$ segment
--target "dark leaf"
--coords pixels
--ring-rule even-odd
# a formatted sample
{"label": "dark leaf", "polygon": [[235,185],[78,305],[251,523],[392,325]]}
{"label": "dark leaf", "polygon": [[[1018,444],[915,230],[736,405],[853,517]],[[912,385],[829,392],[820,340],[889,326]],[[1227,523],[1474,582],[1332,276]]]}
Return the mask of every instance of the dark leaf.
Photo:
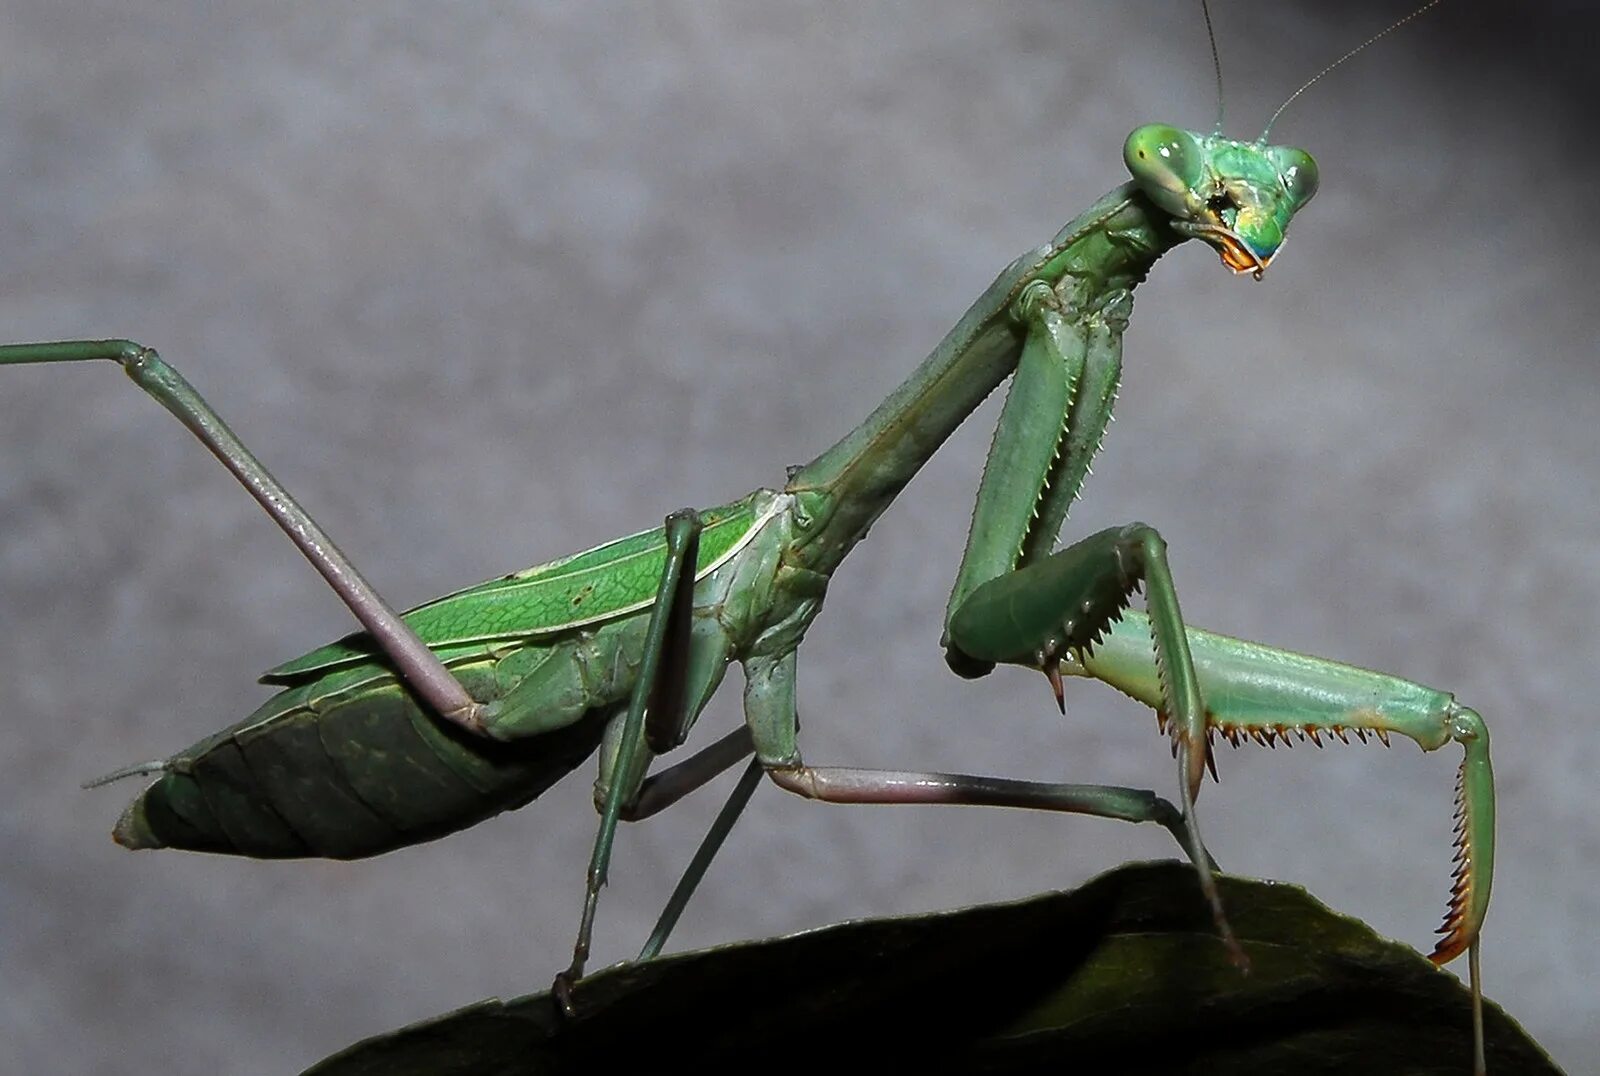
{"label": "dark leaf", "polygon": [[[307,1076],[507,1076],[524,1073],[603,1073],[635,1068],[640,1058],[673,1071],[770,1073],[774,1070],[1015,1073],[1104,1072],[1131,1074],[1330,1074],[1467,1076],[1471,1071],[1471,1002],[1461,983],[1409,948],[1380,938],[1356,920],[1335,914],[1295,886],[1221,878],[1227,911],[1253,966],[1248,976],[1233,969],[1214,935],[1191,868],[1178,863],[1125,866],[1074,891],[948,913],[845,924],[778,940],[729,946],[606,970],[584,981],[574,994],[578,1017],[563,1021],[545,994],[503,1002],[492,1000],[355,1045],[310,1070]],[[1486,1005],[1489,1070],[1495,1076],[1560,1072],[1510,1017]]]}

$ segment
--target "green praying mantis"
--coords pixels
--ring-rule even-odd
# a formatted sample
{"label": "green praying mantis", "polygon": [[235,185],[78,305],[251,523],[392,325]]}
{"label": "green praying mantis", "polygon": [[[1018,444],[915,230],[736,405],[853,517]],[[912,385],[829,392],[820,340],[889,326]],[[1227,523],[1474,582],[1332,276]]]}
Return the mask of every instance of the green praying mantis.
{"label": "green praying mantis", "polygon": [[[882,490],[861,492],[853,487],[845,488],[854,473],[850,466],[866,466],[866,463],[839,467],[836,474],[830,470],[829,457],[825,455],[808,468],[803,469],[783,488],[775,488],[767,500],[732,506],[726,512],[702,511],[698,521],[704,528],[699,536],[702,552],[713,548],[718,555],[706,560],[704,570],[694,592],[694,607],[697,613],[707,607],[698,595],[717,586],[727,586],[722,597],[742,597],[763,594],[756,588],[728,582],[733,569],[727,566],[748,564],[746,559],[762,551],[762,556],[773,556],[773,549],[811,549],[834,542],[834,549],[844,549],[853,538],[829,539],[830,527],[843,527],[838,534],[859,536],[861,515],[848,526],[850,511],[874,514],[883,507]],[[974,315],[981,324],[973,339],[990,342],[985,346],[995,348],[995,354],[970,357],[974,347],[957,347],[949,343],[942,351],[946,360],[979,363],[978,359],[985,359],[984,376],[995,379],[1002,368],[997,352],[1015,353],[1019,360],[1024,355],[1042,356],[1046,362],[1066,362],[1072,368],[1081,361],[1073,357],[1080,347],[1074,340],[1074,328],[1078,323],[1075,304],[1059,296],[1059,280],[1042,280],[1056,298],[1052,300],[1036,287],[1030,290],[1022,280],[1023,276],[1044,271],[1050,260],[1034,258],[1035,263],[1015,270],[1008,286],[997,291],[983,307],[981,317]],[[624,656],[630,669],[640,658],[635,658],[635,653],[660,653],[664,655],[674,652],[674,639],[682,640],[686,633],[681,624],[674,625],[674,615],[665,615],[661,622],[661,644],[651,647],[645,644],[650,636],[647,609],[681,610],[687,606],[681,602],[659,602],[656,598],[661,591],[662,565],[651,564],[650,569],[638,574],[634,581],[635,588],[621,605],[605,608],[598,615],[601,620],[567,621],[566,634],[584,631],[594,624],[598,624],[594,631],[600,639],[600,644],[613,645],[611,652]],[[1178,799],[1192,793],[1192,782],[1203,759],[1197,739],[1198,719],[1195,697],[1203,703],[1215,693],[1230,693],[1225,690],[1208,690],[1208,684],[1231,684],[1215,677],[1227,676],[1218,669],[1225,669],[1231,655],[1228,644],[1217,637],[1183,637],[1168,630],[1168,646],[1175,647],[1184,644],[1195,646],[1195,676],[1190,683],[1198,687],[1186,703],[1162,703],[1178,713],[1178,726],[1184,733],[1184,773],[1186,773]],[[1115,586],[1106,583],[1107,577],[1102,571],[1105,562],[1131,556],[1131,551],[1153,556],[1159,549],[1147,532],[1128,532],[1103,537],[1096,543],[1077,550],[1085,559],[1085,564],[1078,565],[1076,570],[1051,583],[1051,589],[1071,588],[1081,583],[1091,589],[1082,600],[1090,602],[1091,612],[1099,614],[1090,620],[1109,620],[1110,608],[1125,597],[1122,578],[1118,577]],[[1035,650],[1051,650],[1049,638],[1024,640],[1013,653],[1005,649],[1012,643],[989,645],[1005,621],[994,621],[991,609],[987,621],[983,604],[973,605],[962,600],[955,602],[950,629],[955,655],[982,661],[993,660],[1012,661],[1027,657],[1021,664],[1048,664],[1048,661],[1032,661]],[[1141,645],[1147,631],[1137,613],[1133,611],[1114,624],[1094,624],[1094,630],[1105,626],[1111,635],[1094,656],[1094,660],[1116,663],[1119,654],[1130,661],[1130,667],[1119,671],[1108,664],[1094,668],[1086,661],[1077,661],[1077,644],[1088,637],[1071,634],[1079,628],[1068,629],[1062,624],[1065,634],[1054,646],[1064,648],[1064,655],[1045,655],[1050,656],[1065,656],[1069,672],[1100,672],[1116,683],[1120,679],[1138,692],[1139,686],[1132,683],[1140,673],[1131,657],[1133,650]],[[387,700],[393,701],[400,697],[392,679],[374,678],[370,651],[357,655],[341,650],[309,658],[310,668],[303,664],[297,668],[283,669],[279,677],[292,689],[309,683],[309,672],[325,672],[330,676],[347,676],[346,688],[355,699],[364,689],[373,692],[369,701]],[[1072,408],[1083,407],[1079,400],[1090,399],[1084,387],[1093,384],[1093,376],[1099,376],[1102,387],[1107,376],[1106,355],[1115,350],[1110,341],[1091,347],[1085,332],[1082,348],[1082,373],[1078,373],[1072,396]],[[981,535],[974,536],[972,554],[964,561],[967,566],[962,574],[963,586],[974,580],[983,580],[970,588],[972,598],[983,602],[993,597],[1000,600],[993,592],[981,591],[990,575],[990,569],[982,566],[982,560],[1000,556],[992,541],[984,541]],[[995,479],[986,481],[986,490],[992,490],[986,503],[996,507],[979,509],[979,513],[987,523],[1017,509],[1008,499],[1021,488],[1030,495],[1038,491],[1008,484],[1007,473],[991,467],[990,472]],[[622,743],[606,743],[605,759],[617,759],[623,755],[622,746],[635,741],[626,734],[627,713],[617,713],[623,697],[607,697],[604,704],[611,719],[608,729],[613,730],[613,737]],[[1138,255],[1139,228],[1134,226],[1129,232],[1098,231],[1092,229],[1083,233],[1083,242],[1093,239],[1106,247],[1106,265],[1110,265],[1110,256],[1121,250],[1117,243],[1127,242],[1133,255]],[[466,679],[483,669],[471,668],[475,662],[514,660],[516,655],[486,657],[482,652],[471,656],[452,652],[446,659],[446,668],[451,668],[451,679]],[[1082,443],[1088,440],[1096,427],[1096,408],[1090,407],[1071,427],[1082,439],[1076,453],[1065,453],[1070,463],[1085,463],[1095,445]],[[1003,426],[1019,447],[1019,452],[1043,443],[1035,441],[1029,415],[1011,415],[1009,407]],[[796,607],[790,611],[796,620],[810,614],[805,604],[809,597],[779,588],[765,593],[764,599],[776,605],[788,602]],[[766,697],[766,715],[771,721],[757,722],[764,732],[771,732],[767,725],[776,725],[781,733],[787,729],[787,706],[779,692],[778,703],[771,703],[771,697]],[[1117,295],[1101,295],[1102,306],[1096,307],[1107,325],[1102,332],[1107,336],[1118,336],[1112,328],[1120,329]],[[854,460],[865,455],[876,467],[878,463],[895,463],[869,454],[879,446],[863,433],[852,448],[842,448],[842,452],[848,452],[847,460]],[[773,628],[773,617],[779,611],[765,612],[756,609],[735,619],[740,629]],[[732,655],[744,658],[763,658],[753,642],[746,642],[742,636],[732,640],[726,649]],[[1324,688],[1333,674],[1333,666],[1312,666],[1301,681]],[[1176,617],[1176,595],[1183,587],[1181,573],[1175,586],[1159,585],[1168,609],[1168,618]],[[793,528],[802,526],[802,515],[823,529],[820,536],[813,536],[805,543],[800,543]],[[1046,537],[1023,541],[1029,548],[1029,560],[1043,560],[1047,551],[1041,551],[1054,538],[1052,533]],[[771,664],[771,677],[781,684],[787,675],[786,656],[777,654]],[[608,639],[601,631],[609,624],[620,624],[616,631],[636,631],[639,639]],[[620,799],[630,799],[637,778],[629,776],[629,780],[613,781],[610,788],[620,788],[627,792]],[[1238,652],[1243,660],[1258,663],[1268,652],[1244,648]],[[682,517],[676,524],[685,531],[685,544],[696,523],[694,517]],[[563,633],[555,631],[554,624],[544,621],[544,626],[534,643]],[[353,841],[345,845],[330,845],[331,849],[347,852],[381,844],[359,845]],[[136,363],[144,352],[121,349],[103,349],[128,357]],[[578,600],[579,606],[587,600],[580,586],[577,592],[563,592],[563,600]],[[139,841],[139,816],[137,812],[128,825],[128,833],[133,834],[134,841]],[[1415,698],[1421,712],[1429,708],[1429,700],[1437,701],[1437,697],[1418,694]],[[540,582],[529,576],[523,580],[518,580],[503,589],[510,589],[517,584],[528,583],[528,589],[538,588]],[[778,748],[765,747],[765,762],[773,762],[781,753]],[[1058,498],[1069,483],[1055,480],[1049,485]],[[70,351],[52,352],[26,352],[36,359],[48,354],[66,358]],[[1006,531],[1015,524],[1011,521],[994,526],[994,532],[1007,538]],[[1058,387],[1066,386],[1067,376],[1063,375],[1051,381],[1050,375],[1045,375],[1046,382]],[[698,650],[699,638],[691,631],[687,634],[697,643],[687,648],[691,656],[704,652]],[[1125,266],[1115,272],[1107,267],[1106,274],[1113,278],[1120,271],[1125,281],[1132,270]],[[602,689],[593,689],[600,693],[615,692],[622,686],[609,681]],[[830,568],[829,561],[843,553],[830,551],[818,563]],[[845,508],[828,508],[824,502],[830,497],[846,504]],[[703,693],[710,692],[701,673],[702,680],[690,685]],[[489,797],[492,805],[502,805],[510,801],[505,797]],[[1056,502],[1047,512],[1063,512],[1067,504]],[[650,707],[650,717],[670,707],[663,705]],[[622,604],[642,604],[630,612],[621,612]],[[1043,535],[1047,527],[1029,529],[1029,535]],[[1063,414],[1069,405],[1058,397],[1056,403]],[[804,569],[817,575],[828,575],[812,565]],[[756,697],[758,716],[762,716],[763,697]],[[517,731],[506,729],[508,740],[518,740]],[[1064,601],[1058,591],[1051,604],[1060,606]],[[1486,876],[1477,891],[1486,898]],[[1154,243],[1147,243],[1144,253],[1154,255]],[[1181,835],[1192,845],[1192,835],[1185,828]],[[519,651],[525,661],[533,644]],[[1006,338],[1005,348],[991,342],[998,338]],[[166,783],[179,780],[178,775],[170,775],[162,780]],[[353,737],[345,742],[360,746],[361,738]],[[1117,240],[1108,239],[1113,234],[1125,235],[1129,239]],[[782,777],[787,765],[773,765]],[[1091,370],[1090,354],[1101,364]],[[446,701],[437,708],[450,712],[451,705]],[[666,735],[669,741],[677,735],[677,726]],[[462,648],[478,644],[472,640],[463,640]],[[538,737],[554,737],[555,732],[541,732]],[[1150,691],[1149,674],[1146,668],[1146,693]],[[978,394],[978,387],[974,386],[965,390],[971,394]],[[1150,806],[1150,812],[1155,813],[1155,802],[1142,801]],[[585,724],[581,732],[591,733],[595,730]],[[840,512],[845,512],[846,524],[840,524]],[[358,676],[369,677],[365,684],[356,681]],[[1070,243],[1064,243],[1061,256],[1065,256]],[[814,500],[822,507],[813,504],[809,512],[805,505]],[[613,761],[609,772],[616,773],[618,765]],[[665,659],[663,664],[687,664]],[[1109,291],[1116,292],[1115,282],[1110,282]],[[1379,725],[1351,725],[1357,729]],[[495,637],[491,642],[507,642],[501,637]],[[963,612],[973,624],[962,621]],[[987,656],[973,650],[984,650],[987,644]],[[1034,592],[1035,587],[1029,584],[1025,591]],[[1078,231],[1070,229],[1067,235],[1078,235]],[[731,557],[717,564],[719,556]],[[790,527],[789,533],[781,533],[782,527]],[[953,411],[959,409],[953,404],[946,404]],[[692,628],[702,622],[697,620],[690,624]],[[785,621],[779,616],[775,623],[781,624]],[[1109,591],[1101,592],[1102,586],[1109,586]],[[644,546],[651,546],[650,541],[642,540]],[[1228,248],[1238,259],[1238,251]],[[573,659],[565,667],[573,669]],[[685,714],[694,706],[684,706]],[[691,560],[685,552],[682,560]],[[754,661],[758,668],[762,668],[760,661]],[[634,708],[639,717],[646,716]],[[1372,681],[1361,681],[1370,687]],[[971,664],[965,664],[964,669],[971,669]],[[550,740],[540,740],[548,746]],[[205,763],[209,768],[214,760]],[[1013,389],[1013,395],[1018,394],[1018,389]],[[789,628],[797,634],[798,628]],[[589,684],[581,690],[590,690]],[[1477,863],[1483,863],[1481,854]],[[1256,256],[1261,256],[1261,251],[1256,251]],[[901,466],[906,466],[906,461],[901,461]],[[1060,559],[1052,564],[1062,564]],[[772,584],[776,587],[776,575]],[[422,711],[410,711],[413,715]],[[525,713],[534,713],[534,708]],[[517,796],[523,793],[518,789]]]}

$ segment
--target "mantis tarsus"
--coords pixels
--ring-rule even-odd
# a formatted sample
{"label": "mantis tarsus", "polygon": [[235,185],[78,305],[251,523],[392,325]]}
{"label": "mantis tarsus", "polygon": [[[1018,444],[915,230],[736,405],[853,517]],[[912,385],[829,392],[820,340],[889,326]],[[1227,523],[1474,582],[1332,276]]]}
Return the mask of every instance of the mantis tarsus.
{"label": "mantis tarsus", "polygon": [[[1235,288],[1235,290],[1230,292],[1226,300],[1233,304],[1235,300],[1243,306],[1253,303],[1269,303],[1270,299],[1264,298],[1251,288]],[[203,380],[203,384],[208,384],[211,390],[211,394],[218,398],[225,410],[227,410],[227,391],[201,373]],[[1160,509],[1156,508],[1150,509],[1139,509],[1139,514],[1147,514],[1154,523],[1159,525],[1162,524],[1162,517],[1160,517]],[[1133,347],[1130,351],[1130,363],[1138,363],[1141,358],[1138,347]],[[1130,402],[1123,410],[1135,410],[1137,397],[1131,397]],[[1093,503],[1093,493],[1102,489],[1101,484],[1091,485],[1091,503]],[[877,359],[877,362],[882,362],[886,365],[894,365],[894,361],[887,357],[882,357],[882,359]],[[1211,288],[1221,291],[1222,287],[1221,283],[1212,282],[1208,282]],[[1203,613],[1197,613],[1196,619],[1205,621],[1206,617]],[[673,501],[681,499],[673,492],[668,492]],[[187,367],[194,367],[194,362],[190,361],[183,364]],[[1235,298],[1234,293],[1243,293],[1243,298]],[[1112,439],[1112,445],[1117,444],[1117,439]],[[1307,141],[1314,143],[1314,139],[1307,138]],[[966,512],[965,505],[959,512]],[[334,529],[339,530],[338,525],[334,524]],[[1189,257],[1198,261],[1193,254]],[[1300,243],[1307,242],[1303,238]],[[1293,255],[1293,248],[1291,248],[1291,255]],[[982,271],[987,276],[987,268],[986,271]],[[1149,303],[1149,299],[1146,299],[1146,303]],[[178,354],[174,348],[174,354]],[[541,548],[545,545],[541,542]],[[1225,765],[1228,759],[1224,759]],[[823,624],[827,624],[826,619]],[[1213,836],[1218,836],[1218,834],[1213,834]],[[1150,359],[1146,359],[1148,363]]]}

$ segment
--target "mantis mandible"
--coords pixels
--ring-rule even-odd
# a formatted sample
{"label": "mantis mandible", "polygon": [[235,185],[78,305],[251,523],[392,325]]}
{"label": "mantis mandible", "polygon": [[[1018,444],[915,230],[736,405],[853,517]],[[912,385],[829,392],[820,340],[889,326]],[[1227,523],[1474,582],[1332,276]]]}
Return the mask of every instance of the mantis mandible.
{"label": "mantis mandible", "polygon": [[[1179,589],[1181,589],[1181,580],[1179,580]],[[1161,522],[1158,519],[1154,521],[1157,522]]]}

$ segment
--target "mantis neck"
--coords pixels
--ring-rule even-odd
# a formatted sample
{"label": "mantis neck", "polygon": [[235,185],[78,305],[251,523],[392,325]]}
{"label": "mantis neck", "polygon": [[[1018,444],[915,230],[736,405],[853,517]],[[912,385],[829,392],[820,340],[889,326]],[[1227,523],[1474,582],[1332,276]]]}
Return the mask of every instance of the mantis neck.
{"label": "mantis neck", "polygon": [[807,568],[828,575],[934,453],[999,384],[1015,371],[1026,331],[1012,316],[1012,305],[1026,284],[1039,279],[1057,288],[1069,317],[1077,318],[1097,309],[1110,297],[1127,292],[1141,282],[1156,259],[1183,238],[1166,226],[1165,219],[1130,182],[1112,191],[1063,228],[1051,242],[1025,254],[1006,268],[925,360],[862,424],[790,477],[787,492],[813,495],[814,519],[800,553]]}

